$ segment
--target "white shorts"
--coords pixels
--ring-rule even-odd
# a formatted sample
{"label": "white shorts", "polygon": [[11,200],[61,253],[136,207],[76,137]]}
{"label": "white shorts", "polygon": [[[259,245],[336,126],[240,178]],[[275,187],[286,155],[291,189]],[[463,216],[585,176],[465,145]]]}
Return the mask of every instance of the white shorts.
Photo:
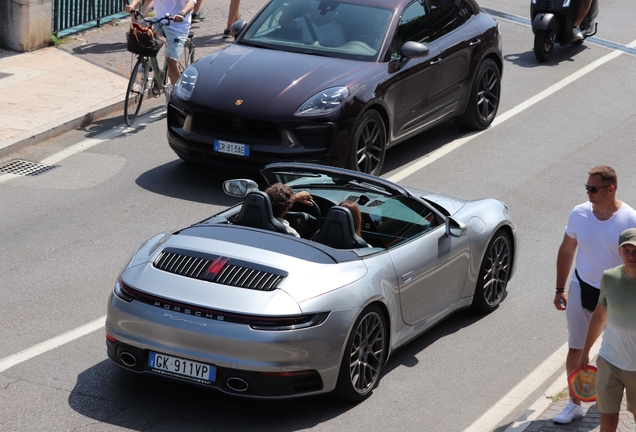
{"label": "white shorts", "polygon": [[582,349],[584,344],[588,327],[592,312],[583,308],[581,302],[581,289],[577,277],[573,273],[568,292],[566,311],[566,315],[568,331],[568,344],[570,349]]}

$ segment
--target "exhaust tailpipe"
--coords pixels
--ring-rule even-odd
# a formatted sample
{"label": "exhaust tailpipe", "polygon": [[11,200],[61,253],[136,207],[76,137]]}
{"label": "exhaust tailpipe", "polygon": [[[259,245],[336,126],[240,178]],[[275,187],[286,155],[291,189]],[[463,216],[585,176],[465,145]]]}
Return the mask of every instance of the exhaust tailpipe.
{"label": "exhaust tailpipe", "polygon": [[129,367],[135,367],[137,363],[137,360],[135,356],[129,352],[122,352],[120,355],[119,360],[120,358],[121,363]]}
{"label": "exhaust tailpipe", "polygon": [[244,380],[240,378],[236,377],[231,377],[226,380],[226,385],[231,389],[237,392],[243,392],[247,390],[248,388],[248,383]]}

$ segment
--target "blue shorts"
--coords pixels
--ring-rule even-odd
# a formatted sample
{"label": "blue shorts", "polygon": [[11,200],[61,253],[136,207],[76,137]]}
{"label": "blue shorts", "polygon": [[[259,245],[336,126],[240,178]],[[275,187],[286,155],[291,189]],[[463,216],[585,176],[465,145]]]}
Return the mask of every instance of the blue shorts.
{"label": "blue shorts", "polygon": [[166,38],[166,43],[165,56],[177,61],[181,55],[183,51],[185,43],[189,34],[185,33],[176,32],[168,26],[159,24],[155,24],[155,30]]}

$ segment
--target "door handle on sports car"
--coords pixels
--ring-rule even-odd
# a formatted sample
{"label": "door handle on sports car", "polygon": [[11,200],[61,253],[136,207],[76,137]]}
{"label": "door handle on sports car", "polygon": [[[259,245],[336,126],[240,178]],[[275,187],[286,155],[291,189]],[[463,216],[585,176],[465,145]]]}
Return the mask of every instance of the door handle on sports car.
{"label": "door handle on sports car", "polygon": [[413,277],[414,273],[413,271],[407,273],[403,275],[402,274],[402,279],[404,283],[407,283],[411,281]]}
{"label": "door handle on sports car", "polygon": [[469,46],[473,46],[477,45],[481,43],[481,40],[479,39],[477,39],[469,43]]}
{"label": "door handle on sports car", "polygon": [[434,65],[437,64],[443,60],[439,57],[435,59],[430,62],[430,65]]}

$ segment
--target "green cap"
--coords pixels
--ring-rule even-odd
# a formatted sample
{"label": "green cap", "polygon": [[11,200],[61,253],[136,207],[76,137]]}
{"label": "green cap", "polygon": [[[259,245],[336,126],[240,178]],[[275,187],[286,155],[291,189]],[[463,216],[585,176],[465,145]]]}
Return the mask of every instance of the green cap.
{"label": "green cap", "polygon": [[629,244],[635,246],[636,246],[636,228],[630,228],[625,230],[620,234],[619,239],[619,247],[624,245],[625,244]]}

